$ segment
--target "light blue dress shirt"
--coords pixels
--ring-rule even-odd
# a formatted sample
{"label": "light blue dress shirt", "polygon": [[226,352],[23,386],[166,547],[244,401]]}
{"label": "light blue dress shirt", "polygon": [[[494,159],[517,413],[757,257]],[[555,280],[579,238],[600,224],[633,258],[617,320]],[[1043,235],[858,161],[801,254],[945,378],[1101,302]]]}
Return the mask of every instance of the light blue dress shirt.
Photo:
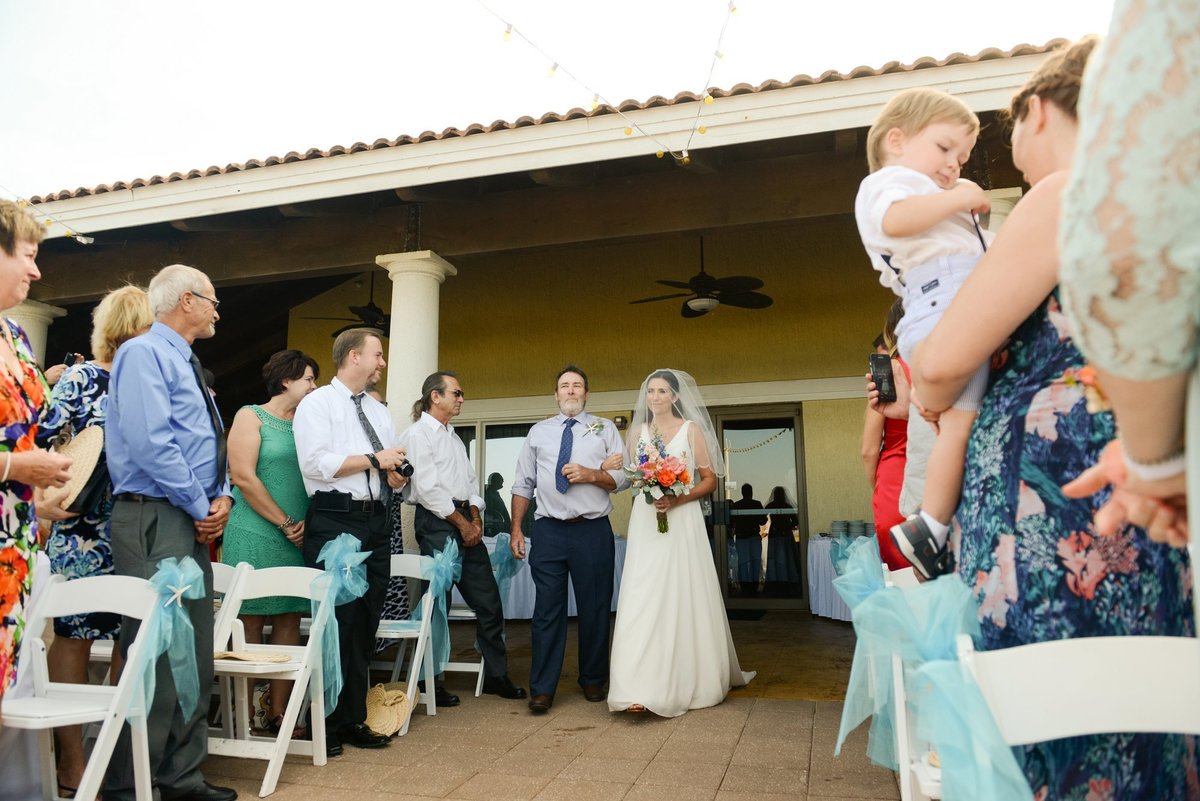
{"label": "light blue dress shirt", "polygon": [[[583,483],[571,485],[565,493],[560,493],[556,486],[556,471],[565,415],[561,414],[533,425],[519,455],[511,494],[531,499],[537,489],[535,518],[549,517],[566,521],[579,517],[594,519],[608,515],[612,509],[609,491],[595,484]],[[570,462],[597,470],[609,455],[623,452],[623,443],[614,423],[581,411],[575,418],[579,423],[572,427],[573,442]],[[615,491],[628,488],[629,482],[622,469],[607,472],[617,481]]]}
{"label": "light blue dress shirt", "polygon": [[[190,363],[192,349],[183,337],[168,326],[156,321],[148,332],[120,346],[112,367],[105,429],[107,460],[115,494],[132,493],[167,498],[170,503],[200,521],[208,516],[210,505],[209,491],[218,483],[216,437],[202,392]],[[215,497],[231,494],[227,476],[221,476]]]}

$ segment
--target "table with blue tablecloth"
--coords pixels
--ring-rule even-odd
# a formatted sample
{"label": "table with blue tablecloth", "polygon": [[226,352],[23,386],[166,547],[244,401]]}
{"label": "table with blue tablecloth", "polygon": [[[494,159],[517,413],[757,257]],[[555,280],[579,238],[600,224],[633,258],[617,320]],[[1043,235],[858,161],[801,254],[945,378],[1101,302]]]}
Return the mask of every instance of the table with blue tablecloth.
{"label": "table with blue tablecloth", "polygon": [[836,575],[831,556],[832,544],[832,537],[813,537],[808,540],[806,560],[809,589],[810,612],[814,615],[850,622],[851,617],[849,608],[833,588],[833,580]]}
{"label": "table with blue tablecloth", "polygon": [[[507,598],[503,599],[505,615],[506,619],[532,619],[536,592],[529,568],[526,566],[512,578]],[[614,586],[610,609],[616,611],[625,557],[627,542],[624,538],[614,537],[615,550],[614,557]],[[568,589],[568,615],[573,616],[578,615],[573,586],[569,580]],[[484,544],[490,553],[496,548],[496,537],[484,537]],[[535,545],[534,538],[526,537],[526,562]],[[452,603],[456,605],[466,605],[456,588],[453,593]]]}

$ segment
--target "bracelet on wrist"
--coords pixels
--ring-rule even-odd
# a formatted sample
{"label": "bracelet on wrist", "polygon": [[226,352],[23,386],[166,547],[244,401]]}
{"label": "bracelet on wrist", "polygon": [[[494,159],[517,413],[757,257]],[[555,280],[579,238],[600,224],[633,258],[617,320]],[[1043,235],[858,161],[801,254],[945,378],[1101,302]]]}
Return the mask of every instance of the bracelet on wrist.
{"label": "bracelet on wrist", "polygon": [[369,453],[364,454],[374,469],[378,470],[382,470],[380,463],[378,459],[374,453]]}
{"label": "bracelet on wrist", "polygon": [[1132,476],[1143,481],[1159,481],[1173,478],[1184,473],[1187,468],[1186,451],[1183,447],[1166,456],[1149,462],[1138,461],[1129,456],[1127,449],[1123,449],[1124,459],[1127,469]]}
{"label": "bracelet on wrist", "polygon": [[291,516],[287,516],[285,520],[281,523],[276,526],[282,532],[286,533],[287,529],[293,527],[298,523]]}

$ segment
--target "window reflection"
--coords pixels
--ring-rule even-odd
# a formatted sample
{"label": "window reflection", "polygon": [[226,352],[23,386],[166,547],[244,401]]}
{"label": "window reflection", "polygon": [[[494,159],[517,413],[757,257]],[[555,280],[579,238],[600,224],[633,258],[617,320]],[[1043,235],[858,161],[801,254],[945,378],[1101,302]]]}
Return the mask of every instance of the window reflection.
{"label": "window reflection", "polygon": [[[509,512],[511,505],[511,493],[510,489],[521,447],[533,423],[515,423],[511,424],[490,424],[485,426],[484,498],[485,502],[484,521],[484,536],[494,536],[512,531]],[[523,526],[525,533],[531,532],[536,502],[535,498],[530,504]]]}

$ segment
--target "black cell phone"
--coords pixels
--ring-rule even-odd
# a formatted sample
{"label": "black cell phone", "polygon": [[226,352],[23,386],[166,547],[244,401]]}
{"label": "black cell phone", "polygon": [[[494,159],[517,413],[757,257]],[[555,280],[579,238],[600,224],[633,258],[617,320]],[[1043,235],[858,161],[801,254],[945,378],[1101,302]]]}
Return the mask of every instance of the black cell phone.
{"label": "black cell phone", "polygon": [[883,403],[891,403],[897,400],[896,390],[891,362],[891,358],[885,354],[872,353],[869,357],[869,364],[871,376],[879,395],[879,401]]}
{"label": "black cell phone", "polygon": [[63,359],[62,363],[69,367],[75,365],[77,358],[77,354],[73,352],[67,352]]}

